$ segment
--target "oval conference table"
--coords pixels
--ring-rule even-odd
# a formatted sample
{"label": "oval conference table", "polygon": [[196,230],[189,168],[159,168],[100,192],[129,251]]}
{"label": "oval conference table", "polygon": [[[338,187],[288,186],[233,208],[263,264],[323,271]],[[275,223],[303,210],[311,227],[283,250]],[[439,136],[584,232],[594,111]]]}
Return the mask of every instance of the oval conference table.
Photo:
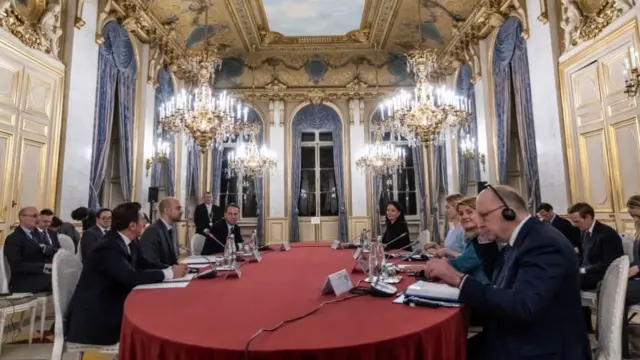
{"label": "oval conference table", "polygon": [[[457,308],[436,308],[414,307],[392,303],[392,298],[376,298],[366,295],[335,303],[326,304],[313,314],[285,325],[273,332],[263,332],[250,343],[249,352],[245,352],[246,344],[259,329],[274,327],[283,321],[303,315],[315,309],[324,302],[336,299],[334,295],[320,295],[327,275],[345,269],[350,272],[354,263],[353,257],[354,250],[332,250],[329,244],[310,246],[302,243],[288,252],[273,251],[262,253],[262,262],[242,265],[242,278],[222,278],[194,280],[186,287],[132,291],[126,300],[121,333],[119,360],[357,360],[464,360],[467,336],[463,309]],[[412,283],[413,279],[405,278],[396,286],[402,290]],[[350,274],[354,285],[364,278],[364,274]],[[346,293],[340,297],[354,296]]]}

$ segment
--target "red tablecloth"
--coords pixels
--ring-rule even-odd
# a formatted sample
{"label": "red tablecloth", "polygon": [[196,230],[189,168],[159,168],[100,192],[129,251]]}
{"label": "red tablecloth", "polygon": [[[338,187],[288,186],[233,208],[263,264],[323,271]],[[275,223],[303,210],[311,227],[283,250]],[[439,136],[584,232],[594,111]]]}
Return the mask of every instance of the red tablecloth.
{"label": "red tablecloth", "polygon": [[[185,288],[142,290],[134,290],[126,300],[122,327],[119,360],[244,360],[247,341],[261,328],[271,328],[283,321],[306,313],[336,296],[321,296],[321,288],[328,274],[344,269],[350,271],[353,265],[352,250],[332,250],[328,245],[321,247],[295,247],[289,252],[264,252],[262,262],[247,264],[242,267],[242,278],[194,280]],[[325,305],[317,312],[301,320],[285,325],[273,333],[263,333],[251,343],[248,360],[416,360],[460,360],[465,359],[466,327],[462,309],[434,309],[392,304],[391,299],[362,296],[337,303]],[[412,283],[412,279],[405,279],[397,286],[402,289]],[[365,276],[352,274],[354,285]]]}

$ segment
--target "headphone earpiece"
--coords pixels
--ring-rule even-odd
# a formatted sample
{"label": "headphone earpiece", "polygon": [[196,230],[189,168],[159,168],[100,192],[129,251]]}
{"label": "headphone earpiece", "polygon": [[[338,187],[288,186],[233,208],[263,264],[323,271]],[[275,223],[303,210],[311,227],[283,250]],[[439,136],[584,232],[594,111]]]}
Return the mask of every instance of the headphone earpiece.
{"label": "headphone earpiece", "polygon": [[507,203],[492,185],[488,184],[487,187],[490,188],[497,197],[500,200],[504,207],[501,212],[501,214],[504,220],[509,221],[514,221],[517,217],[515,212]]}

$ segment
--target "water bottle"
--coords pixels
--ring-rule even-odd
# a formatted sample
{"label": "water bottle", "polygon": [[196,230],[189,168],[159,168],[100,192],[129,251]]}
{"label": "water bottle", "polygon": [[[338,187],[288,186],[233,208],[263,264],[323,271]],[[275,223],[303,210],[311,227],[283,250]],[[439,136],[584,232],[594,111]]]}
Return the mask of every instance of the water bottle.
{"label": "water bottle", "polygon": [[236,246],[234,234],[232,234],[228,237],[225,250],[225,260],[226,264],[225,265],[233,266],[235,264],[236,258]]}
{"label": "water bottle", "polygon": [[250,248],[251,246],[251,251],[253,251],[258,248],[257,230],[254,229],[251,236],[251,241]]}
{"label": "water bottle", "polygon": [[[379,268],[380,263],[378,261],[379,259],[378,254],[379,248],[376,241],[372,241],[369,251],[368,260],[368,279],[372,282],[374,282],[376,278],[380,275]],[[381,241],[381,237],[379,236],[378,241]]]}

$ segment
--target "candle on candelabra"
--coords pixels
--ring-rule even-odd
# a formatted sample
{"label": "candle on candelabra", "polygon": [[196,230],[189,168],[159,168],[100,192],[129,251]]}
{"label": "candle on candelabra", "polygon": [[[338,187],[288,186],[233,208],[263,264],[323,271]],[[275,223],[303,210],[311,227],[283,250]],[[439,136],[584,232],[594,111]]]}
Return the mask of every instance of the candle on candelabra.
{"label": "candle on candelabra", "polygon": [[379,108],[381,116],[381,120],[385,120],[384,110],[384,106],[385,105],[381,104],[380,103]]}
{"label": "candle on candelabra", "polygon": [[239,101],[237,104],[236,117],[236,119],[240,119],[241,113],[241,105]]}
{"label": "candle on candelabra", "polygon": [[244,122],[247,122],[248,114],[248,107],[245,106],[243,112]]}

